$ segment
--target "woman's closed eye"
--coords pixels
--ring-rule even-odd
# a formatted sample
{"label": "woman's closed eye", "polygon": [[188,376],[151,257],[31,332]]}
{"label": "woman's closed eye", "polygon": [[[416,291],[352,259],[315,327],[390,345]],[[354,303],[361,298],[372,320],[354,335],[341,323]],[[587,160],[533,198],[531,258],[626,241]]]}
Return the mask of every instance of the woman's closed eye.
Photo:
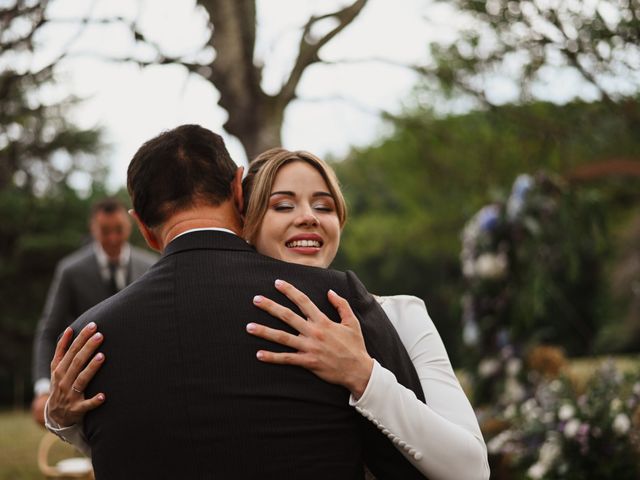
{"label": "woman's closed eye", "polygon": [[274,204],[273,203],[272,208],[276,211],[289,211],[293,209],[294,208],[294,204],[290,202],[279,202]]}
{"label": "woman's closed eye", "polygon": [[326,203],[319,203],[313,205],[313,209],[322,212],[330,213],[334,211],[334,206]]}

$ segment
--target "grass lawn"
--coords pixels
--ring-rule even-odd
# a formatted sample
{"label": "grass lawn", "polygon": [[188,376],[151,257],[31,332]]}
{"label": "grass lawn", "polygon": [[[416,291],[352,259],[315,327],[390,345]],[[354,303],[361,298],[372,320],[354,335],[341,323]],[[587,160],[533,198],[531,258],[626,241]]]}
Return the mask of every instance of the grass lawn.
{"label": "grass lawn", "polygon": [[[39,472],[37,464],[37,456],[38,446],[45,433],[44,429],[40,427],[33,421],[29,412],[9,410],[0,412],[0,480],[40,480],[44,478]],[[51,448],[50,462],[54,462],[66,456],[78,456],[72,447],[60,443]]]}

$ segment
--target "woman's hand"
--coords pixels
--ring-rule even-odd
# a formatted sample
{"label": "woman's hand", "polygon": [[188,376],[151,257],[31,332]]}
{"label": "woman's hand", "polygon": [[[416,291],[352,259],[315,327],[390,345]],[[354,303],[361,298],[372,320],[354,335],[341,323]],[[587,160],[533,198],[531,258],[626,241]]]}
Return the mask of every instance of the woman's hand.
{"label": "woman's hand", "polygon": [[100,353],[90,358],[103,340],[102,333],[96,333],[97,325],[92,322],[84,327],[68,349],[69,344],[73,336],[72,328],[67,328],[58,342],[51,366],[51,390],[48,402],[48,418],[54,421],[61,427],[67,427],[79,422],[87,412],[101,405],[105,401],[105,396],[102,392],[89,399],[85,399],[83,392],[92,378],[102,365],[104,361],[104,354]]}
{"label": "woman's hand", "polygon": [[331,290],[328,293],[328,299],[338,312],[341,319],[340,323],[334,322],[324,315],[308,297],[290,284],[277,279],[275,285],[277,289],[295,303],[307,318],[306,320],[287,308],[273,301],[261,296],[254,297],[254,304],[258,307],[286,323],[299,332],[297,336],[284,331],[253,323],[247,325],[247,331],[253,335],[293,348],[298,351],[279,353],[262,350],[257,352],[257,358],[263,362],[301,366],[309,370],[322,379],[330,383],[342,385],[351,391],[352,395],[357,399],[362,395],[368,383],[373,366],[373,359],[369,356],[365,346],[359,322],[353,313],[347,301]]}

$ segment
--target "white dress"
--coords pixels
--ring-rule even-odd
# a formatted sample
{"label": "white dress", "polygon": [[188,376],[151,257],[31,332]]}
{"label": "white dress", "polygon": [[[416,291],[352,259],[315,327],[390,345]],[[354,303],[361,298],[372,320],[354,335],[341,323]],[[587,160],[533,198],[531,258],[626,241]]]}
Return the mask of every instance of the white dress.
{"label": "white dress", "polygon": [[[378,297],[379,303],[396,329],[417,371],[426,400],[426,404],[417,399],[414,393],[397,382],[395,375],[375,362],[370,380],[362,396],[356,401],[351,397],[350,402],[358,412],[371,420],[396,446],[417,469],[433,480],[460,480],[489,479],[489,471],[486,447],[474,412],[454,373],[444,346],[422,300],[411,296]],[[81,424],[59,429],[52,424],[45,409],[47,428],[51,431],[89,455],[90,449],[82,435]]]}
{"label": "white dress", "polygon": [[395,375],[375,362],[371,377],[363,395],[356,401],[351,397],[350,403],[387,435],[411,463],[432,480],[489,479],[489,470],[486,447],[475,414],[452,369],[446,350],[422,300],[412,296],[377,297],[379,302],[395,328],[417,371],[425,396],[426,404],[417,399],[414,393],[397,382]]}

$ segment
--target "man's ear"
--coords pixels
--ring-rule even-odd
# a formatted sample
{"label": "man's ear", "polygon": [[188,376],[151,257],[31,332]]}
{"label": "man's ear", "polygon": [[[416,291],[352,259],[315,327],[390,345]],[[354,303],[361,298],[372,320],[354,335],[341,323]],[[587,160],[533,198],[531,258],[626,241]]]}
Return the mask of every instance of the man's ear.
{"label": "man's ear", "polygon": [[152,249],[156,251],[161,252],[162,248],[160,243],[155,232],[144,224],[139,217],[137,213],[133,210],[128,210],[129,215],[133,217],[137,225],[139,230],[144,238],[148,246]]}
{"label": "man's ear", "polygon": [[244,167],[238,167],[234,176],[232,183],[232,191],[234,203],[240,214],[242,214],[244,210],[244,199],[242,185],[242,181],[243,177]]}

